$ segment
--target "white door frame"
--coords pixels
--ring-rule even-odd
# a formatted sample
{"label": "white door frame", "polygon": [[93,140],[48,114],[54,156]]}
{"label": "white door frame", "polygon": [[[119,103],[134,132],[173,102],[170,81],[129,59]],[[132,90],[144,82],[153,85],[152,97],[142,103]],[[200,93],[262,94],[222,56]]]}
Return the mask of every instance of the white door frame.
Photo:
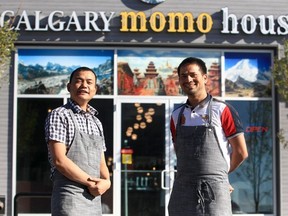
{"label": "white door frame", "polygon": [[170,115],[174,108],[174,103],[182,103],[186,101],[186,97],[176,97],[171,99],[170,97],[161,97],[137,96],[116,97],[114,103],[115,107],[114,116],[114,151],[113,155],[114,159],[113,184],[114,184],[113,193],[113,214],[109,215],[117,216],[121,216],[121,153],[121,136],[118,134],[121,134],[121,120],[121,103],[161,103],[165,104],[165,166],[165,170],[162,171],[162,187],[165,192],[165,215],[168,216],[168,204],[170,196],[171,188],[173,183],[174,169],[173,162],[170,158],[175,156],[171,139],[170,132]]}

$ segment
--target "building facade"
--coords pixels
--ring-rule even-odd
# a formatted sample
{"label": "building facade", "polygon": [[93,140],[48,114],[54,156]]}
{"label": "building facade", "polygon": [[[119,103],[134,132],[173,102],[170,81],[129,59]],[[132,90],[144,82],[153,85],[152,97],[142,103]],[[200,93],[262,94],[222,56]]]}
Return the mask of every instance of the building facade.
{"label": "building facade", "polygon": [[169,198],[176,170],[176,161],[169,130],[169,116],[174,109],[186,100],[179,86],[176,68],[183,59],[189,56],[201,57],[207,65],[209,80],[206,88],[210,94],[232,104],[238,111],[242,119],[250,157],[228,178],[235,189],[232,195],[233,214],[283,216],[288,214],[288,189],[287,169],[288,150],[278,142],[277,135],[279,130],[284,129],[284,136],[288,139],[287,124],[287,105],[278,100],[271,73],[274,58],[283,56],[283,42],[288,34],[287,0],[267,1],[227,1],[147,0],[103,0],[63,1],[12,0],[0,3],[0,25],[13,18],[13,29],[19,32],[16,48],[9,73],[9,82],[2,82],[0,90],[0,156],[0,201],[4,204],[4,208],[0,209],[0,215],[49,215],[51,186],[46,144],[44,138],[44,122],[47,115],[51,110],[67,102],[69,96],[66,86],[70,73],[78,66],[89,66],[97,73],[98,93],[90,103],[99,111],[98,117],[103,123],[107,148],[106,155],[113,187],[102,197],[104,215],[126,216],[131,215],[166,216]]}

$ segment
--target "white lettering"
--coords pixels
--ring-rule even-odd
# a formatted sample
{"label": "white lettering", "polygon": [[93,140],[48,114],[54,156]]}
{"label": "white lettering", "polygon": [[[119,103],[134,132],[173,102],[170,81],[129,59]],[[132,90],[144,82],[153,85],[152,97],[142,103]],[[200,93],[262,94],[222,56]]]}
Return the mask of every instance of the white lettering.
{"label": "white lettering", "polygon": [[[85,23],[81,23],[75,11],[73,11],[69,17],[69,20],[67,21],[64,20],[64,11],[53,11],[49,14],[47,19],[47,23],[41,23],[42,16],[42,11],[35,11],[35,18],[34,23],[34,28],[31,27],[32,18],[29,21],[29,17],[26,11],[24,10],[17,20],[13,25],[12,29],[19,30],[25,24],[25,31],[46,31],[50,30],[59,32],[60,31],[71,31],[73,28],[73,24],[75,27],[75,31],[106,31],[106,32],[110,31],[110,23],[115,13],[116,12],[110,12],[110,14],[106,14],[106,12],[101,11],[97,13],[90,11],[84,12]],[[0,14],[0,26],[3,26],[7,17],[10,18],[14,17],[15,13],[10,10],[6,10]],[[103,27],[101,30],[98,26],[96,22],[102,19],[103,23]]]}
{"label": "white lettering", "polygon": [[[89,12],[84,12],[85,16],[85,26],[84,31],[92,31],[90,27],[91,25],[95,31],[101,31],[99,27],[97,26],[96,22],[98,19],[98,14],[96,12],[88,11]],[[110,28],[110,23],[109,23],[115,13],[116,12],[110,12],[110,15],[107,19],[106,13],[102,11],[99,12],[99,13],[104,23],[104,27],[102,31],[110,31],[109,26]]]}
{"label": "white lettering", "polygon": [[108,19],[107,18],[105,15],[105,12],[101,12],[101,11],[99,12],[102,18],[104,23],[104,27],[103,31],[110,31],[109,26],[110,28],[110,24],[109,24],[111,20],[115,13],[116,12],[110,12],[110,15]]}
{"label": "white lettering", "polygon": [[37,31],[47,31],[48,29],[47,23],[44,28],[40,28],[40,17],[41,11],[35,11],[35,26],[34,30]]}
{"label": "white lettering", "polygon": [[279,16],[277,20],[279,24],[280,27],[277,28],[277,33],[280,35],[287,35],[288,33],[288,16],[286,16],[282,15],[284,16]]}
{"label": "white lettering", "polygon": [[23,24],[26,26],[25,30],[28,31],[32,31],[32,30],[29,20],[28,16],[25,10],[24,10],[21,15],[19,19],[18,24],[15,29],[16,30],[20,30],[20,25]]}
{"label": "white lettering", "polygon": [[82,29],[76,13],[77,12],[73,11],[69,20],[67,27],[66,27],[65,31],[70,31],[70,25],[75,25],[76,27],[76,31],[82,31]]}
{"label": "white lettering", "polygon": [[[54,16],[58,15],[58,14],[62,17],[64,16],[64,12],[62,11],[54,11],[51,13],[50,14],[48,18],[48,24],[50,29],[54,31],[63,31],[64,27],[64,23],[62,20],[62,23],[59,19],[55,21],[54,20]],[[59,24],[59,27],[57,28],[55,28],[56,23],[57,24]]]}
{"label": "white lettering", "polygon": [[[3,27],[5,22],[5,18],[6,16],[13,17],[14,17],[14,12],[10,10],[5,10],[7,11],[3,11],[0,17],[0,26]],[[14,29],[14,27],[10,28],[13,29]],[[9,13],[10,15],[11,16],[8,15]]]}
{"label": "white lettering", "polygon": [[[223,14],[223,18],[222,25],[223,23],[223,28],[221,32],[221,33],[230,34],[228,33],[235,34],[239,34],[239,32],[237,28],[238,23],[236,15],[232,14],[229,15],[228,12],[228,8],[226,7],[224,8],[222,8]],[[231,20],[232,25],[232,29],[230,32],[229,28],[229,24]]]}
{"label": "white lettering", "polygon": [[275,23],[274,24],[274,19],[273,15],[267,16],[268,20],[268,29],[266,26],[266,19],[264,15],[260,15],[259,17],[260,23],[259,22],[260,28],[260,30],[262,34],[266,35],[268,34],[275,35],[276,33],[274,29]]}
{"label": "white lettering", "polygon": [[[84,13],[85,15],[85,27],[84,31],[92,31],[90,27],[90,23],[95,31],[100,31],[100,30],[96,23],[94,22],[96,22],[98,18],[98,14],[95,12],[89,11]],[[92,20],[90,20],[90,13],[92,16]]]}
{"label": "white lettering", "polygon": [[[243,29],[242,30],[243,32],[247,34],[254,34],[257,28],[257,25],[259,25],[260,32],[264,35],[273,35],[277,34],[278,35],[287,35],[288,33],[288,16],[279,16],[276,22],[273,16],[273,15],[266,16],[262,15],[258,16],[259,22],[258,21],[254,16],[250,14],[246,14],[241,18],[241,22],[240,24],[241,28],[239,30]],[[223,28],[221,32],[221,33],[228,34],[239,34],[238,27],[237,29],[238,24],[238,20],[236,16],[236,15],[228,13],[228,8],[226,7],[222,8],[223,14],[223,22],[222,20]],[[279,26],[277,28],[277,32],[276,34],[275,27],[278,23]]]}
{"label": "white lettering", "polygon": [[[253,34],[255,32],[257,24],[255,17],[251,15],[247,14],[248,15],[243,16],[241,23],[241,26],[244,33],[249,34]],[[249,26],[248,26],[250,23],[250,29],[249,31]]]}

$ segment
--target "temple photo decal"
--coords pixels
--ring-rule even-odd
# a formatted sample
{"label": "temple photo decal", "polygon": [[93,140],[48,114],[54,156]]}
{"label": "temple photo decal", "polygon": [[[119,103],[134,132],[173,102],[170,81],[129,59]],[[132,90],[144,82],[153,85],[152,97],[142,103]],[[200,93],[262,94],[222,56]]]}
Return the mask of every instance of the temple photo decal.
{"label": "temple photo decal", "polygon": [[220,52],[190,52],[164,51],[159,51],[151,50],[138,52],[134,51],[119,50],[118,53],[117,71],[118,81],[118,95],[152,95],[175,96],[183,95],[179,83],[177,68],[181,61],[188,56],[200,57],[207,63],[208,76],[207,91],[214,96],[221,96],[221,77],[220,56]]}

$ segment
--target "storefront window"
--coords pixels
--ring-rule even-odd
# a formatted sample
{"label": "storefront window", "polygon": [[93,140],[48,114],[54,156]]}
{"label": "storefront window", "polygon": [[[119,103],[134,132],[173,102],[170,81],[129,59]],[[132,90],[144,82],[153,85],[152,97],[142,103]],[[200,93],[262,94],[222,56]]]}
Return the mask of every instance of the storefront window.
{"label": "storefront window", "polygon": [[[50,169],[47,156],[47,149],[44,137],[44,125],[45,119],[48,113],[52,109],[62,105],[65,98],[69,97],[69,93],[66,86],[69,80],[69,76],[73,70],[81,66],[87,66],[94,70],[97,76],[98,95],[114,95],[113,84],[113,50],[66,49],[18,49],[18,68],[17,75],[18,79],[17,86],[18,101],[17,126],[17,187],[16,191],[17,199],[17,212],[42,212],[40,213],[50,212],[50,199],[49,194],[51,191]],[[113,161],[113,117],[113,100],[99,100],[90,101],[96,108],[102,111],[100,119],[104,122],[103,127],[105,128],[107,143],[107,163],[111,172]],[[113,209],[112,199],[113,200],[112,188],[103,197],[103,213],[111,213]],[[41,99],[38,95],[55,95],[57,99]],[[38,199],[43,197],[47,199]],[[22,98],[23,94],[26,97]]]}
{"label": "storefront window", "polygon": [[252,213],[273,214],[273,157],[272,116],[271,117],[272,109],[272,105],[271,101],[227,101],[237,109],[241,118],[245,132],[245,136],[247,144],[249,155],[248,159],[235,171],[230,176],[230,181],[235,190],[232,194],[233,206],[234,213]]}
{"label": "storefront window", "polygon": [[44,129],[44,123],[48,113],[53,109],[63,104],[63,99],[51,99],[29,98],[18,98],[17,125],[17,184],[16,192],[18,195],[22,193],[23,195],[18,197],[17,206],[17,211],[23,213],[27,213],[31,212],[35,213],[39,212],[43,213],[50,212],[50,196],[41,196],[51,192],[52,188],[50,177],[50,170],[47,153],[47,146],[45,142]]}
{"label": "storefront window", "polygon": [[[47,149],[44,137],[44,121],[49,111],[63,104],[69,96],[66,87],[70,74],[76,67],[85,65],[95,70],[98,78],[98,95],[89,103],[99,111],[98,117],[103,124],[105,139],[107,147],[106,157],[111,176],[112,186],[102,198],[103,206],[103,213],[108,214],[114,213],[119,210],[114,206],[115,202],[121,202],[122,214],[130,213],[135,215],[139,205],[145,213],[152,210],[150,204],[158,205],[156,215],[165,216],[165,204],[168,198],[161,186],[161,170],[167,168],[167,158],[166,151],[170,141],[169,127],[166,121],[170,113],[167,104],[175,104],[182,100],[183,96],[178,80],[177,67],[184,58],[191,56],[202,58],[207,65],[208,75],[207,91],[212,95],[228,101],[237,109],[243,122],[249,154],[248,159],[234,172],[230,176],[230,181],[235,189],[232,195],[233,213],[238,214],[273,214],[274,209],[273,202],[274,191],[273,184],[273,120],[271,86],[271,69],[272,56],[271,52],[261,52],[251,51],[243,52],[196,49],[184,50],[134,49],[126,50],[58,49],[19,49],[17,53],[18,58],[16,62],[18,66],[16,90],[17,94],[17,147],[16,194],[25,192],[32,193],[51,193],[52,182],[49,177],[50,171],[47,155]],[[17,209],[23,213],[50,212],[50,199],[25,198],[19,199]],[[113,182],[114,165],[121,156],[121,152],[114,152],[120,145],[122,149],[133,149],[133,165],[121,163],[120,169],[119,182]],[[139,96],[149,96],[145,103],[138,103]],[[116,111],[117,119],[121,121],[120,128],[114,126],[119,124],[113,117]],[[118,190],[122,192],[115,198],[113,192]],[[120,101],[121,111],[115,109]],[[137,114],[137,110],[142,108],[143,114]],[[158,103],[158,98],[168,103]],[[130,133],[131,128],[138,133]],[[140,118],[146,121],[141,125]],[[152,200],[157,196],[157,202]],[[119,137],[113,136],[119,133]]]}
{"label": "storefront window", "polygon": [[165,215],[165,191],[162,190],[161,185],[161,172],[165,167],[165,104],[139,103],[123,103],[122,106],[122,133],[121,145],[122,151],[122,163],[121,186],[121,201],[122,199],[121,215]]}
{"label": "storefront window", "polygon": [[105,193],[102,197],[101,202],[102,200],[102,210],[103,214],[110,214],[114,212],[113,203],[113,189],[114,185],[113,178],[113,165],[114,161],[113,156],[113,144],[114,140],[113,135],[114,132],[113,127],[113,121],[114,123],[113,114],[114,110],[113,101],[112,99],[102,99],[96,98],[98,99],[92,99],[89,104],[95,108],[98,112],[97,117],[101,121],[103,128],[105,139],[106,147],[107,149],[105,153],[106,161],[110,174],[111,186],[109,190],[105,192]]}
{"label": "storefront window", "polygon": [[[62,105],[63,105],[63,99],[52,99],[30,98],[18,98],[17,141],[17,188],[16,192],[19,197],[17,203],[17,209],[18,213],[50,213],[50,194],[52,190],[52,182],[50,179],[50,166],[48,162],[47,146],[45,140],[44,130],[45,120],[49,112],[53,109]],[[107,149],[105,153],[107,161],[106,160],[111,176],[111,180],[113,180],[112,172],[113,158],[113,118],[110,117],[113,115],[113,100],[109,99],[93,99],[90,103],[100,113],[96,116],[102,121]],[[103,209],[103,213],[113,213],[113,185],[102,198]]]}

